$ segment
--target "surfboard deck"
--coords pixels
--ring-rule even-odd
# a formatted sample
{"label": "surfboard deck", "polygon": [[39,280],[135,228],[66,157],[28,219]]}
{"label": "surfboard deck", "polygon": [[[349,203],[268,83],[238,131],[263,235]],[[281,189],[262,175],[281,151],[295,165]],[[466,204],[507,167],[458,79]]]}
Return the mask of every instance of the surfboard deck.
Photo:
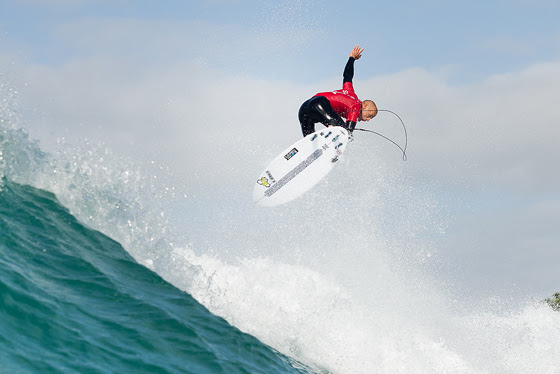
{"label": "surfboard deck", "polygon": [[341,127],[331,127],[314,132],[298,141],[279,154],[267,167],[261,174],[257,180],[253,190],[253,202],[260,206],[274,206],[286,203],[299,197],[318,183],[329,173],[340,158],[345,150],[349,139],[347,130]]}

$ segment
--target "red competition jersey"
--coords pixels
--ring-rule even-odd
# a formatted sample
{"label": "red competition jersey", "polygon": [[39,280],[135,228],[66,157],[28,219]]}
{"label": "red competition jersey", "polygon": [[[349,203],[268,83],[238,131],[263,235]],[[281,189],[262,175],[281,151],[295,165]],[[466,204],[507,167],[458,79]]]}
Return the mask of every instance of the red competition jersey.
{"label": "red competition jersey", "polygon": [[319,93],[314,96],[323,96],[327,98],[335,112],[346,119],[346,121],[353,121],[357,124],[360,113],[362,100],[361,102],[354,91],[352,82],[345,82],[343,85],[343,89],[330,92],[325,92]]}

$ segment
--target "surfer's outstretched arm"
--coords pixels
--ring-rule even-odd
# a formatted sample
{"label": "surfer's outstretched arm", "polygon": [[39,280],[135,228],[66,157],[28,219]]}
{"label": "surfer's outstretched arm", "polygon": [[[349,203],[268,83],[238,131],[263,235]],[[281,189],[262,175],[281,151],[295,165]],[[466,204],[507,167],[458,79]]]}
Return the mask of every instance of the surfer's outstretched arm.
{"label": "surfer's outstretched arm", "polygon": [[347,82],[352,82],[352,81],[354,74],[354,61],[360,58],[361,58],[361,53],[363,52],[364,48],[360,48],[357,44],[351,52],[343,73],[343,84]]}
{"label": "surfer's outstretched arm", "polygon": [[349,57],[348,61],[345,67],[343,74],[343,84],[348,82],[352,83],[352,81],[354,74],[354,63],[355,59],[351,57]]}

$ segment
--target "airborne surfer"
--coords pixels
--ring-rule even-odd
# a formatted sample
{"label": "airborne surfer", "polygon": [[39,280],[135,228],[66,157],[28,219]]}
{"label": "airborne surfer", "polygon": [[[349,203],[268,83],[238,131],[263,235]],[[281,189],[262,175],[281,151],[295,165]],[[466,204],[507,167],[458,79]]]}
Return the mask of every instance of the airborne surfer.
{"label": "airborne surfer", "polygon": [[347,129],[351,135],[356,125],[357,121],[368,121],[377,115],[377,109],[376,105],[373,101],[369,100],[360,101],[354,91],[352,81],[354,73],[354,61],[360,59],[364,49],[356,45],[351,52],[343,73],[343,86],[341,90],[337,90],[330,92],[324,92],[318,93],[303,103],[300,108],[298,115],[304,137],[315,132],[315,123],[319,122],[326,126],[341,126]]}

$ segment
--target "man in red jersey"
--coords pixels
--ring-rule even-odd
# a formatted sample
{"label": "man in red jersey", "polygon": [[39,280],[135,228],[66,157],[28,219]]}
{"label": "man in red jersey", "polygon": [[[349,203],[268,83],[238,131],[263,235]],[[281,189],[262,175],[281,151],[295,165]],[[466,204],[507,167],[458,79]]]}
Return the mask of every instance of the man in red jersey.
{"label": "man in red jersey", "polygon": [[[343,73],[343,89],[334,91],[318,93],[310,99],[304,102],[300,108],[298,115],[302,130],[303,136],[307,136],[315,131],[315,123],[319,122],[326,126],[341,126],[347,129],[351,135],[356,125],[357,121],[368,121],[377,115],[377,109],[376,105],[373,101],[369,100],[360,101],[354,91],[352,81],[354,73],[354,61],[359,59],[364,49],[356,45],[351,52]],[[346,122],[341,118],[346,118]]]}

